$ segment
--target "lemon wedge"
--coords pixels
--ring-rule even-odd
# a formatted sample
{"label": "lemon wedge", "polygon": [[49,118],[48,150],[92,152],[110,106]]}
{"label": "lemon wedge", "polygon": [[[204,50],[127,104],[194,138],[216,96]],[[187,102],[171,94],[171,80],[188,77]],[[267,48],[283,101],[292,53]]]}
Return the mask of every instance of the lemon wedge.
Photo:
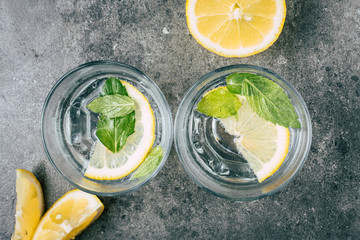
{"label": "lemon wedge", "polygon": [[104,207],[100,200],[94,195],[83,192],[79,190],[71,190],[54,203],[50,209],[44,215],[36,229],[33,240],[65,240],[73,238],[77,235],[98,218],[101,214],[104,208]]}
{"label": "lemon wedge", "polygon": [[15,220],[15,230],[13,234],[11,239],[14,240],[20,239],[25,240],[31,240],[37,226],[44,212],[44,200],[41,186],[35,176],[30,172],[26,170],[20,169],[16,169],[16,186],[17,198]]}
{"label": "lemon wedge", "polygon": [[219,119],[219,120],[227,132],[235,137],[235,143],[238,151],[248,162],[251,168],[257,177],[260,183],[269,177],[275,172],[277,171],[285,159],[289,149],[290,135],[288,128],[283,127],[272,123],[260,117],[252,110],[245,97],[241,96],[238,96],[243,105],[239,109],[236,116],[231,116],[227,118]]}
{"label": "lemon wedge", "polygon": [[113,153],[106,148],[101,142],[97,142],[91,156],[87,170],[85,172],[85,176],[93,179],[102,180],[110,180],[119,179],[126,176],[135,170],[143,161],[146,157],[154,142],[155,138],[155,120],[153,111],[146,97],[138,90],[133,86],[125,81],[121,81],[126,88],[129,96],[135,101],[135,117],[136,121],[135,126],[135,133],[129,136],[123,148],[117,153]]}
{"label": "lemon wedge", "polygon": [[211,51],[223,56],[230,57],[243,57],[252,55],[265,50],[269,47],[276,41],[282,30],[286,15],[286,7],[285,0],[187,0],[186,7],[186,15],[189,30],[195,39],[204,47]]}

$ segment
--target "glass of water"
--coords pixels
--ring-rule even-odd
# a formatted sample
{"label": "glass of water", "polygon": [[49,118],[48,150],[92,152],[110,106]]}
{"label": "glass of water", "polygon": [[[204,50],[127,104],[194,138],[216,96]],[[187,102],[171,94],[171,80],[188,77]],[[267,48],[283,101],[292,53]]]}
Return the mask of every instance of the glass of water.
{"label": "glass of water", "polygon": [[[51,163],[59,173],[73,185],[82,190],[99,195],[109,196],[127,193],[137,189],[141,187],[156,176],[165,163],[170,152],[173,135],[173,129],[172,118],[170,108],[162,92],[153,81],[140,71],[126,64],[122,63],[107,61],[96,61],[79,66],[65,74],[55,85],[51,90],[45,101],[42,114],[42,136],[44,148]],[[115,180],[96,180],[85,177],[84,174],[97,139],[95,132],[98,119],[97,115],[93,114],[85,107],[90,101],[99,96],[104,82],[110,77],[114,77],[127,82],[131,84],[145,96],[149,102],[153,111],[155,119],[155,140],[153,146],[161,146],[164,152],[164,155],[159,165],[152,171],[140,178],[131,178],[131,174],[123,178]]]}
{"label": "glass of water", "polygon": [[[198,80],[185,94],[177,112],[174,129],[175,133],[175,146],[180,160],[185,170],[197,184],[218,196],[233,200],[253,200],[270,195],[282,189],[292,180],[302,167],[307,157],[311,144],[312,130],[310,117],[304,100],[291,84],[270,70],[252,65],[235,65],[221,68],[207,74]],[[289,128],[290,136],[290,142],[287,156],[278,170],[271,176],[260,183],[244,158],[238,152],[234,143],[234,137],[226,132],[219,120],[200,113],[196,110],[197,105],[205,93],[218,87],[226,86],[226,77],[233,73],[253,73],[268,78],[282,87],[290,99],[299,118],[301,125],[300,129]]]}

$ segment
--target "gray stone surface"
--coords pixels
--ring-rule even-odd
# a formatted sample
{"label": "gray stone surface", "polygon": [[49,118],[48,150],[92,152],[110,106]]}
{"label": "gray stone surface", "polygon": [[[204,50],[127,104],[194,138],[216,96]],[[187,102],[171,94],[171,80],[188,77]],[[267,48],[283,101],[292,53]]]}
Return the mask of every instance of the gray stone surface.
{"label": "gray stone surface", "polygon": [[106,208],[101,218],[76,239],[360,239],[360,173],[359,126],[360,118],[360,0],[331,1],[325,0],[310,1],[297,0],[287,1],[288,12],[284,28],[277,42],[264,52],[247,58],[224,58],[206,50],[195,41],[187,29],[185,14],[185,1],[173,0],[116,1],[108,0],[0,0],[0,205],[0,239],[9,239],[13,230],[16,198],[15,187],[15,168],[23,168],[33,171],[43,185],[47,207],[73,187],[56,172],[47,159],[42,146],[40,132],[40,114],[45,97],[58,78],[77,65],[94,60],[106,59],[125,62],[142,70],[163,89],[174,115],[185,92],[202,75],[219,67],[239,63],[254,64],[272,69],[289,81],[299,90],[308,106],[313,124],[313,142],[307,162],[295,180],[279,193],[273,196],[250,202],[233,202],[216,197],[201,189],[186,175],[173,148],[167,163],[158,176],[147,186],[126,196],[101,198]]}

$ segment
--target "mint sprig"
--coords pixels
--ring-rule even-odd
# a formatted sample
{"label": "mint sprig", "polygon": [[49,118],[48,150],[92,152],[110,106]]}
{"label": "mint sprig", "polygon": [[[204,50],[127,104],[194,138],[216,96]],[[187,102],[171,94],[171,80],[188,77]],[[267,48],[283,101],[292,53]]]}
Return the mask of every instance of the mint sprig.
{"label": "mint sprig", "polygon": [[122,84],[120,80],[110,76],[105,82],[102,89],[100,97],[96,98],[86,106],[92,111],[100,114],[97,126],[96,134],[100,142],[113,153],[119,152],[125,144],[128,137],[134,133],[135,123],[134,101],[129,97],[126,88]]}
{"label": "mint sprig", "polygon": [[238,98],[235,94],[231,93],[225,88],[219,88],[209,92],[209,93],[204,96],[200,101],[197,106],[197,110],[200,112],[212,117],[221,118],[225,118],[236,114],[238,110],[242,104]]}
{"label": "mint sprig", "polygon": [[265,77],[249,73],[233,73],[227,77],[226,81],[228,90],[233,93],[245,96],[247,101],[253,110],[261,117],[273,123],[286,127],[301,128],[301,126],[294,108],[289,98],[281,87],[276,83]]}
{"label": "mint sprig", "polygon": [[162,146],[158,146],[152,149],[151,149],[143,163],[141,165],[132,176],[131,179],[135,179],[140,178],[146,176],[151,173],[157,168],[161,161],[163,157],[164,153],[162,148],[160,147]]}

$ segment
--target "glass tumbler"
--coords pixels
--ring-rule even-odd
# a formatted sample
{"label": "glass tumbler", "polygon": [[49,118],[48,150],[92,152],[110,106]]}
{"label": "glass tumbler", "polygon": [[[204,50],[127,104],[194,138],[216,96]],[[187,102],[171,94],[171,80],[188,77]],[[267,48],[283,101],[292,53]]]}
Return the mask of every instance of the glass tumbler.
{"label": "glass tumbler", "polygon": [[[174,138],[176,150],[180,160],[185,170],[198,185],[218,196],[233,200],[253,200],[273,194],[284,188],[295,176],[302,167],[308,155],[311,143],[312,131],[311,122],[308,110],[302,97],[292,85],[277,74],[270,70],[256,66],[242,64],[223,67],[209,73],[199,79],[188,91],[183,98],[176,115],[174,131]],[[251,73],[266,77],[281,86],[290,99],[299,118],[301,125],[300,129],[289,128],[290,136],[290,141],[289,150],[287,155],[279,169],[271,176],[262,182],[258,182],[248,163],[238,153],[236,148],[232,147],[231,136],[225,132],[219,121],[215,118],[209,117],[196,111],[197,105],[205,93],[220,86],[226,86],[226,77],[234,72],[241,73]],[[220,142],[218,138],[222,138]]]}
{"label": "glass tumbler", "polygon": [[[74,186],[84,191],[98,195],[110,196],[128,193],[143,186],[156,176],[165,163],[170,152],[173,136],[173,129],[172,118],[170,108],[163,94],[154,82],[143,73],[135,68],[123,63],[108,61],[97,61],[81,65],[70,71],[60,78],[48,95],[45,101],[42,114],[42,137],[44,148],[49,160],[58,172]],[[126,81],[131,84],[141,92],[148,100],[152,108],[155,119],[155,136],[154,147],[160,145],[164,151],[164,155],[160,163],[155,170],[142,177],[133,179],[131,178],[131,174],[118,180],[96,180],[85,177],[84,173],[86,169],[97,138],[95,133],[98,119],[97,115],[89,111],[85,106],[93,99],[99,96],[102,87],[105,81],[108,77],[114,77]]]}

